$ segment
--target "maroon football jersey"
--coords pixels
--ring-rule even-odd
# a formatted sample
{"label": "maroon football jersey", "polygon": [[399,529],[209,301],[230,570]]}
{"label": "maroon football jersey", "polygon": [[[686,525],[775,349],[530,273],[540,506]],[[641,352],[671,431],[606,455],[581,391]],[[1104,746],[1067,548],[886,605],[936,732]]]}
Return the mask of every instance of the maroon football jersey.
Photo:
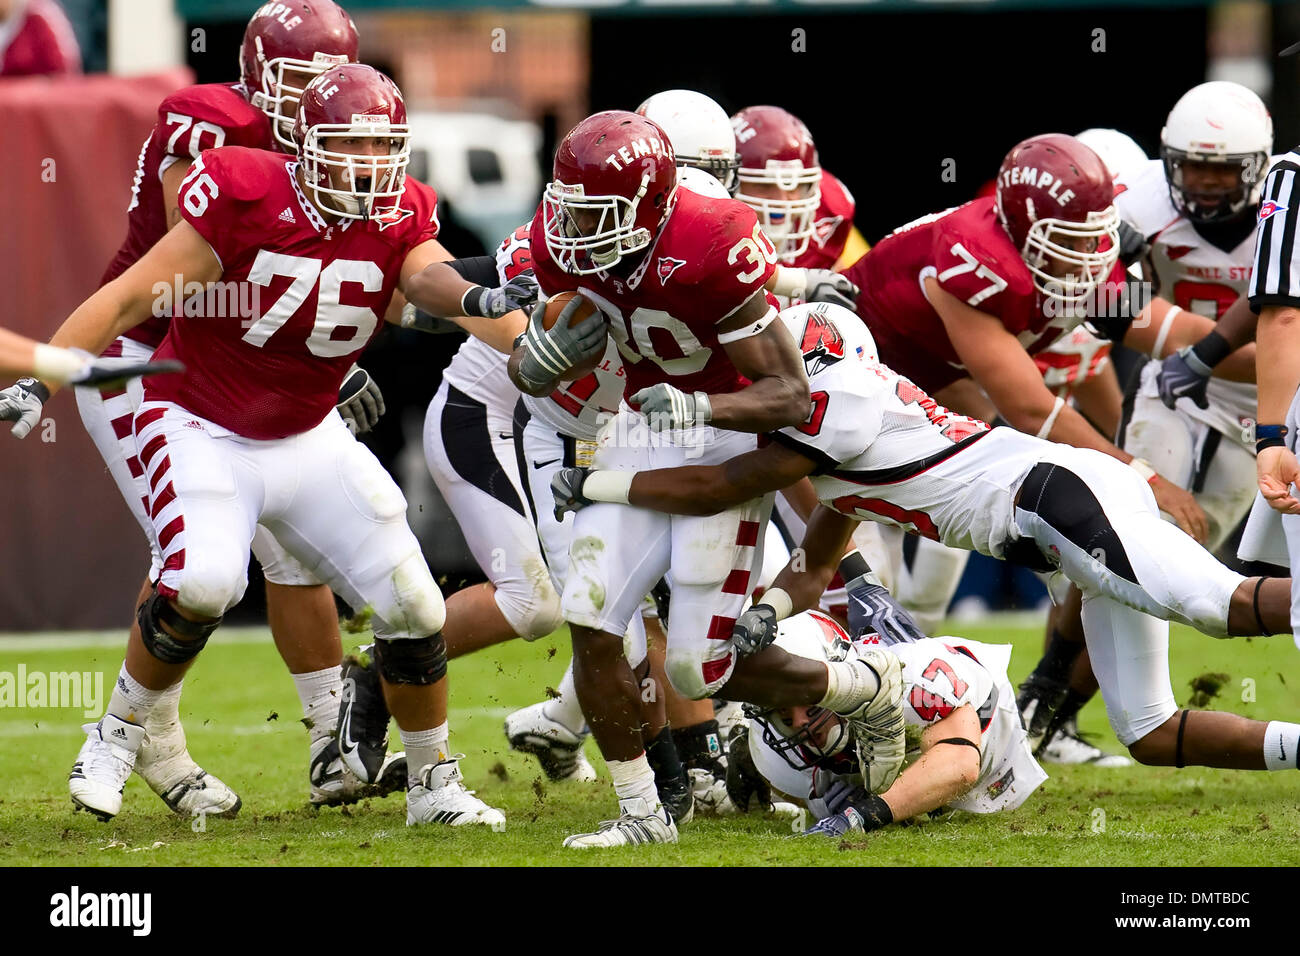
{"label": "maroon football jersey", "polygon": [[600,306],[623,358],[626,377],[625,398],[656,383],[667,382],[684,392],[732,393],[749,384],[731,362],[717,339],[717,325],[761,290],[774,271],[775,250],[758,225],[756,214],[746,205],[733,199],[704,197],[685,189],[678,189],[675,209],[631,272],[569,275],[555,263],[546,246],[541,206],[534,216],[530,240],[535,273],[542,291],[548,296],[577,290]]}
{"label": "maroon football jersey", "polygon": [[[173,161],[189,165],[204,150],[228,145],[270,149],[271,133],[267,116],[247,101],[239,84],[202,84],[175,91],[159,104],[157,122],[142,146],[132,188],[132,197],[127,210],[129,232],[101,279],[101,286],[115,278],[144,255],[167,231],[166,213],[162,190],[161,174]],[[168,318],[155,317],[128,332],[127,337],[156,348],[167,331]]]}
{"label": "maroon football jersey", "polygon": [[301,433],[317,425],[334,408],[345,372],[380,327],[409,251],[438,234],[435,191],[407,176],[401,207],[379,220],[345,220],[328,226],[293,179],[297,161],[281,153],[235,147],[204,151],[181,187],[182,215],[210,245],[225,269],[217,290],[186,300],[185,315],[175,316],[155,356],[179,359],[187,365],[187,375],[154,377],[146,387],[146,399],[171,401],[248,439],[273,439]]}
{"label": "maroon football jersey", "polygon": [[[978,310],[998,318],[1032,356],[1047,347],[1065,331],[1078,323],[1077,319],[1049,315],[1033,283],[1033,276],[998,220],[993,196],[910,222],[882,240],[844,272],[862,290],[856,308],[875,338],[881,361],[931,393],[967,375],[941,319],[925,297],[922,282],[932,275],[944,290]],[[1118,264],[1112,280],[1123,273]]]}
{"label": "maroon football jersey", "polygon": [[841,256],[854,226],[855,200],[845,185],[828,171],[823,168],[820,183],[820,203],[814,219],[814,232],[807,249],[790,264],[796,267],[831,269]]}

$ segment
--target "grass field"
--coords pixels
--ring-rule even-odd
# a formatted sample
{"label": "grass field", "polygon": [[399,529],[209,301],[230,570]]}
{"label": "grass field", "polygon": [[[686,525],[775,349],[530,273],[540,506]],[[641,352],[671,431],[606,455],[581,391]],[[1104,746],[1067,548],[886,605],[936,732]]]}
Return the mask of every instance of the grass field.
{"label": "grass field", "polygon": [[[312,810],[306,806],[307,739],[294,690],[264,630],[229,628],[217,633],[187,681],[182,710],[195,759],[239,791],[245,804],[237,820],[208,820],[203,833],[171,814],[137,777],[128,782],[122,813],[107,825],[71,809],[65,778],[82,740],[80,710],[0,707],[0,865],[599,865],[1125,865],[1300,865],[1300,804],[1297,774],[1132,767],[1121,771],[1049,766],[1050,779],[1019,811],[993,816],[949,815],[917,825],[898,826],[847,842],[793,838],[787,824],[757,815],[699,820],[684,828],[678,845],[581,852],[561,849],[562,838],[617,813],[609,783],[550,785],[533,761],[508,750],[501,729],[508,711],[536,700],[560,678],[568,650],[565,633],[531,644],[517,642],[452,662],[452,742],[470,786],[508,815],[507,833],[407,827],[400,794],[347,809]],[[1205,672],[1230,675],[1212,706],[1256,717],[1300,720],[1300,660],[1290,639],[1217,641],[1180,627],[1172,635],[1173,684],[1181,705],[1191,696],[1189,681]],[[0,672],[102,670],[107,695],[122,658],[120,635],[0,636]],[[1033,666],[1042,635],[1035,618],[1020,617],[953,629],[980,641],[1014,641],[1013,685]],[[1104,748],[1117,749],[1098,698],[1082,713],[1081,724]]]}

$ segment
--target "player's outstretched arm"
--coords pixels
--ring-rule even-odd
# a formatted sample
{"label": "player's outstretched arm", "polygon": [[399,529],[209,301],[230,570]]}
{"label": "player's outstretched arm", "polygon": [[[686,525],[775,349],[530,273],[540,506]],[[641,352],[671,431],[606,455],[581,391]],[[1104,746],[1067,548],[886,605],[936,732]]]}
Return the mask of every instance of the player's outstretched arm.
{"label": "player's outstretched arm", "polygon": [[159,309],[170,315],[171,305],[169,296],[159,296],[158,288],[171,289],[194,282],[205,284],[219,280],[223,271],[219,260],[205,239],[188,223],[179,223],[143,256],[120,276],[102,287],[72,313],[50,340],[51,345],[66,348],[79,348],[98,356],[115,338],[149,318]]}
{"label": "player's outstretched arm", "polygon": [[714,514],[766,494],[788,487],[812,472],[816,464],[801,454],[775,442],[763,448],[736,457],[717,466],[687,466],[628,474],[631,479],[626,503],[668,513],[701,516]]}
{"label": "player's outstretched arm", "polygon": [[[1032,358],[998,318],[973,308],[943,289],[933,277],[925,279],[927,297],[943,321],[956,352],[974,380],[982,386],[1002,416],[1017,430],[1049,440],[1102,452],[1130,464],[1134,458],[1101,436],[1079,412],[1049,390]],[[1150,479],[1160,509],[1173,516],[1182,529],[1200,542],[1208,536],[1208,518],[1190,493],[1155,474],[1148,465],[1141,472]]]}
{"label": "player's outstretched arm", "polygon": [[838,568],[858,522],[854,519],[819,504],[809,517],[802,542],[795,550],[786,566],[778,573],[769,590],[785,592],[790,598],[791,608],[777,619],[816,606]]}
{"label": "player's outstretched arm", "polygon": [[732,364],[753,383],[734,393],[709,396],[711,408],[710,425],[731,430],[761,433],[798,424],[807,418],[810,407],[809,388],[801,355],[783,323],[777,320],[763,293],[759,292],[719,325],[719,337]]}
{"label": "player's outstretched arm", "polygon": [[530,272],[522,273],[503,286],[497,287],[498,276],[494,257],[486,256],[454,260],[437,240],[429,240],[412,250],[403,266],[400,290],[413,308],[406,310],[398,324],[424,331],[431,331],[422,321],[446,318],[503,354],[510,355],[513,341],[525,327],[526,317],[520,309],[537,301],[537,283]]}

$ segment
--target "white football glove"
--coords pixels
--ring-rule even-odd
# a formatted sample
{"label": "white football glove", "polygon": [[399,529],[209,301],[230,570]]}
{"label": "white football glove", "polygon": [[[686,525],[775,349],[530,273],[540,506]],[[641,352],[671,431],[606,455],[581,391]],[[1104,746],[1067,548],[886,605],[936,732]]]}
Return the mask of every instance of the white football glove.
{"label": "white football glove", "polygon": [[711,420],[711,405],[708,395],[700,390],[688,395],[668,383],[659,383],[638,391],[630,397],[630,403],[638,405],[641,413],[646,419],[652,431],[658,432],[675,429],[683,429],[706,424]]}
{"label": "white football glove", "polygon": [[42,383],[32,378],[22,378],[8,388],[0,390],[0,421],[9,421],[14,422],[11,433],[15,438],[24,439],[40,421],[44,401],[48,399],[50,394],[48,388]]}

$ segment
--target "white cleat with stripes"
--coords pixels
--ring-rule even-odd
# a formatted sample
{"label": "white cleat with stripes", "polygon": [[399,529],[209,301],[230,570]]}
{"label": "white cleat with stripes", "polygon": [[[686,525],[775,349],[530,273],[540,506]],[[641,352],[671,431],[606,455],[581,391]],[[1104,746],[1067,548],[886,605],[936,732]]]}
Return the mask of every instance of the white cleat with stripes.
{"label": "white cleat with stripes", "polygon": [[645,799],[633,799],[621,803],[622,814],[616,819],[602,822],[594,833],[570,835],[563,842],[564,847],[585,848],[628,846],[655,843],[676,843],[678,839],[678,829],[667,811],[660,803],[652,807]]}
{"label": "white cleat with stripes", "polygon": [[475,796],[474,792],[465,788],[456,758],[448,758],[436,764],[427,765],[420,771],[419,782],[407,788],[407,825],[438,824],[451,826],[486,825],[496,832],[504,832],[507,820],[501,810],[489,806]]}

